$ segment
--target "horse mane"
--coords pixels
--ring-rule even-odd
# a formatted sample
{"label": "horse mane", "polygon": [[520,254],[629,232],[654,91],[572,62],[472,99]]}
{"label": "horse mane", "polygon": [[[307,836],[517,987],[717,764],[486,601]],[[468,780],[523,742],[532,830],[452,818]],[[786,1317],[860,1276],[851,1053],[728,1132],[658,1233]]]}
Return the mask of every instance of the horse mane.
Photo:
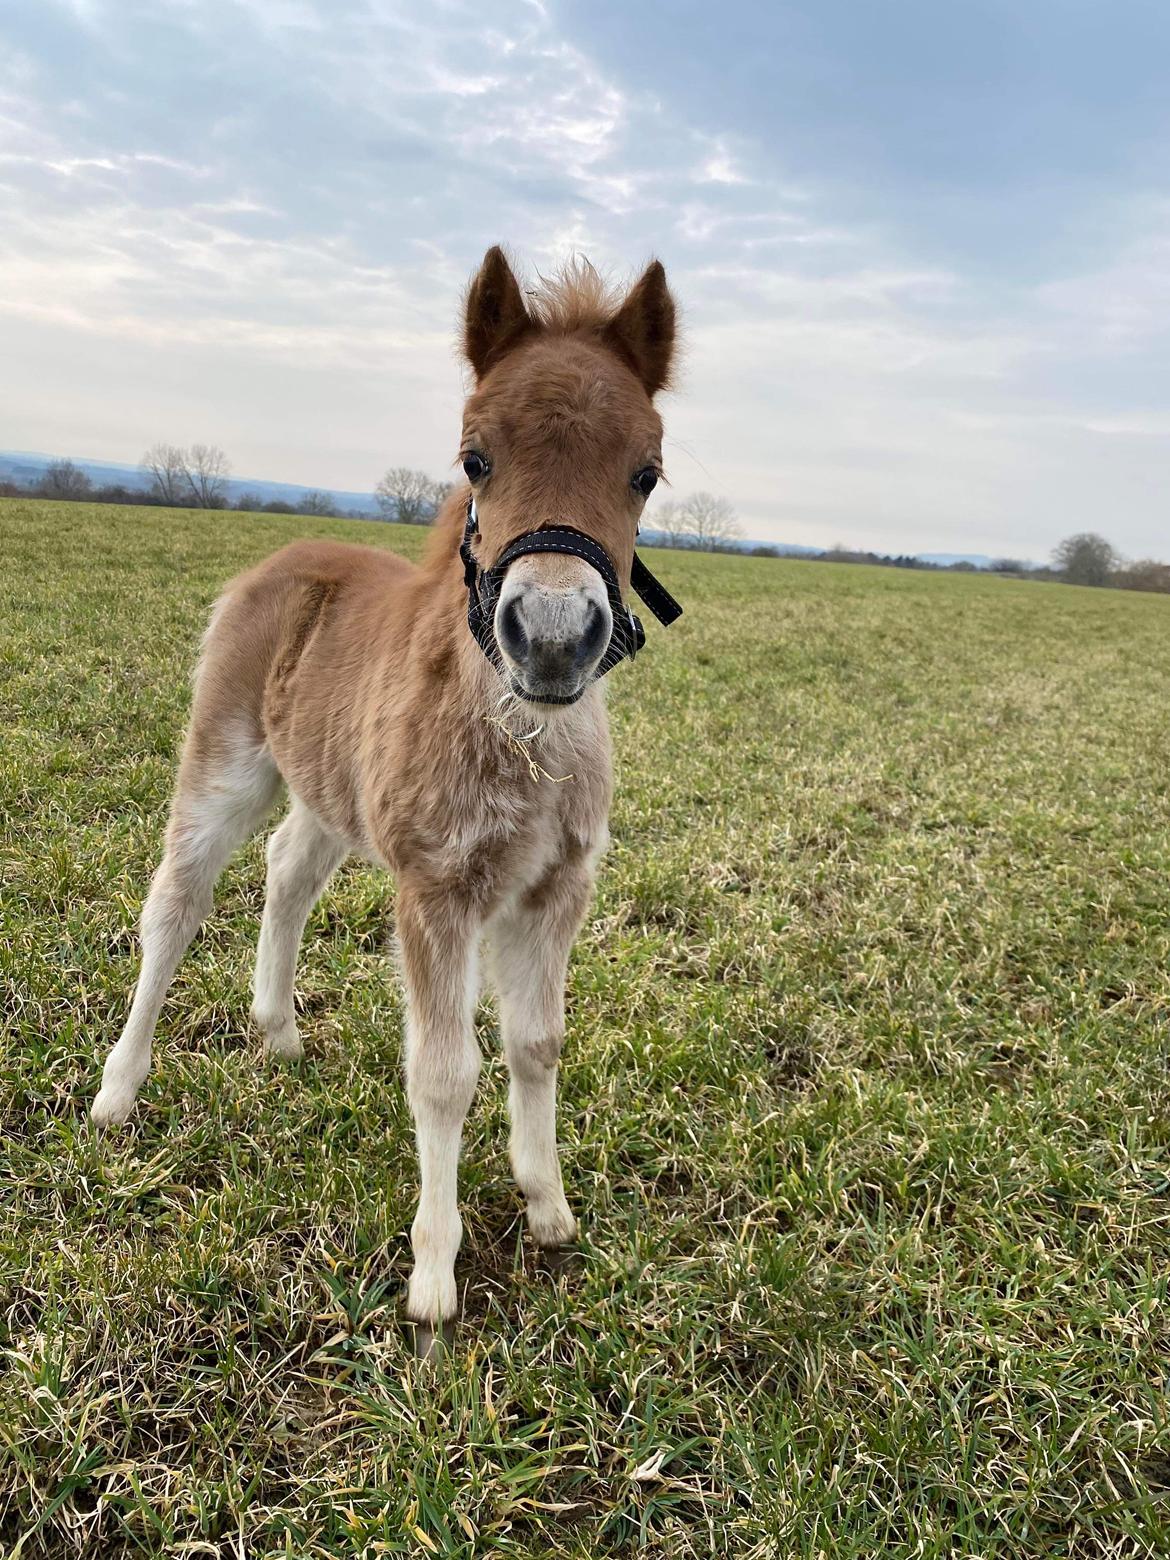
{"label": "horse mane", "polygon": [[530,315],[541,328],[553,334],[564,335],[603,328],[617,312],[620,305],[620,293],[585,256],[576,255],[550,276],[539,276],[537,287],[525,291],[525,300]]}
{"label": "horse mane", "polygon": [[421,561],[421,569],[430,575],[441,574],[447,567],[453,554],[457,552],[462,540],[467,510],[468,484],[460,481],[451,495],[447,498],[433,521]]}

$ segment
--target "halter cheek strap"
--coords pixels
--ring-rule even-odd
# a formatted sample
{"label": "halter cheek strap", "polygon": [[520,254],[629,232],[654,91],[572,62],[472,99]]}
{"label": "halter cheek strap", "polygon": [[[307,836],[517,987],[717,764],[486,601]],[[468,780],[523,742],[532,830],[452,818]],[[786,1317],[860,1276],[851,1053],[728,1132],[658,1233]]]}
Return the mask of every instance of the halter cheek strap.
{"label": "halter cheek strap", "polygon": [[[507,546],[490,570],[482,570],[472,554],[471,544],[479,529],[474,494],[468,498],[466,522],[460,551],[468,595],[468,622],[472,633],[490,661],[499,665],[499,653],[494,631],[494,617],[507,567],[522,555],[547,552],[580,557],[595,569],[606,585],[613,625],[609,644],[593,675],[596,680],[625,658],[633,659],[646,641],[641,621],[623,601],[616,571],[607,551],[594,539],[572,527],[551,527],[526,533]],[[680,617],[683,609],[635,553],[631,570],[631,586],[665,627]],[[568,703],[580,695],[572,695],[561,701]],[[543,695],[542,702],[556,702]]]}

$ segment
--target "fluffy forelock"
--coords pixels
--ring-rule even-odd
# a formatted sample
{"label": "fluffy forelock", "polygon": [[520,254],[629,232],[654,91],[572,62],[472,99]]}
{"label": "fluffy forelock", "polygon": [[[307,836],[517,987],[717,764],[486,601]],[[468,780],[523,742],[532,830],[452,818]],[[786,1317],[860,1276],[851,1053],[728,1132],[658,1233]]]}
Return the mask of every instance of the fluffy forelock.
{"label": "fluffy forelock", "polygon": [[534,320],[545,330],[559,334],[601,329],[612,320],[621,304],[620,294],[585,256],[575,256],[550,277],[541,276],[537,287],[526,293],[526,304]]}

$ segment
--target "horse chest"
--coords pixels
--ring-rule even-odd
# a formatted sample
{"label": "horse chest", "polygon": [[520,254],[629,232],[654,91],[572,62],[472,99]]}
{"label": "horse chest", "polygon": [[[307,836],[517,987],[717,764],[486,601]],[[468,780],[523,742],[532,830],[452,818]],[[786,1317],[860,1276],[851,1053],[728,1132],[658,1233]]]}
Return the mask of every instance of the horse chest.
{"label": "horse chest", "polygon": [[537,881],[561,850],[566,830],[558,798],[549,794],[547,783],[540,787],[530,784],[526,790],[503,788],[477,795],[474,806],[453,820],[444,838],[436,840],[432,859],[437,876],[467,883],[476,897],[493,900],[518,892]]}

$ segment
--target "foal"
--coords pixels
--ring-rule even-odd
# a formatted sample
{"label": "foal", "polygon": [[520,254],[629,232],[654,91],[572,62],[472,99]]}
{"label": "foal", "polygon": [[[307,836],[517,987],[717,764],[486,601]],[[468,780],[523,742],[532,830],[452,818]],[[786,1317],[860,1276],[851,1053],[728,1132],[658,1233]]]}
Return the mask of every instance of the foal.
{"label": "foal", "polygon": [[569,950],[590,898],[596,861],[606,842],[612,779],[608,728],[598,674],[641,641],[623,598],[633,582],[665,622],[679,610],[633,555],[639,515],[661,469],[661,422],[651,403],[670,375],[675,311],[661,264],[653,262],[619,305],[584,264],[525,298],[501,249],[490,249],[467,294],[463,345],[477,384],[465,407],[461,456],[468,483],[443,509],[421,568],[381,549],[324,541],[297,541],[230,583],[215,608],[204,641],[164,852],[141,917],[142,967],[126,1028],[107,1061],[92,1115],[99,1124],[123,1123],[150,1068],[152,1034],[175,967],[212,904],[212,887],[234,850],[266,819],[285,785],[292,805],[268,846],[268,880],[251,1009],[268,1051],[299,1058],[302,1050],[294,1015],[294,967],[307,916],[337,865],[352,852],[397,874],[397,928],[407,989],[406,1074],[422,1175],[406,1314],[429,1329],[456,1315],[457,1165],[462,1130],[481,1064],[473,1027],[481,940],[496,993],[510,1085],[511,1159],[537,1245],[569,1243],[576,1229],[563,1189],[555,1136],[556,1069],[564,1032],[564,988]]}

